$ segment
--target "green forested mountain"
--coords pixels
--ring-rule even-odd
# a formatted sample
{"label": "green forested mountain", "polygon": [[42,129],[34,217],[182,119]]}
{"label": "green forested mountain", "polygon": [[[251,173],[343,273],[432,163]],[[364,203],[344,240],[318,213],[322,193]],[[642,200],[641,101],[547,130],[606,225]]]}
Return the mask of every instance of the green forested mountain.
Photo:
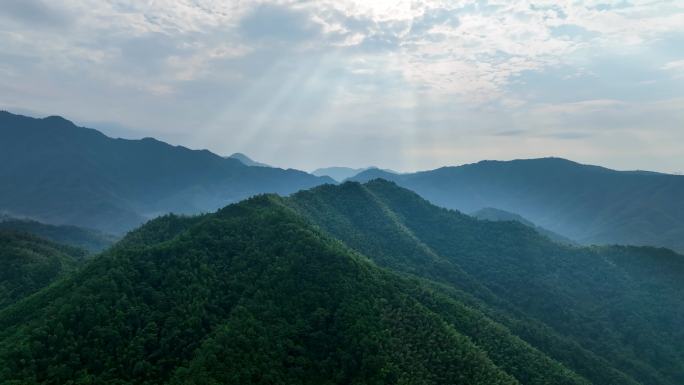
{"label": "green forested mountain", "polygon": [[36,119],[0,111],[0,180],[4,181],[0,194],[0,211],[16,217],[29,217],[46,223],[75,225],[117,234],[130,230],[150,218],[170,212],[195,213],[211,211],[257,193],[271,192],[285,194],[324,183],[333,183],[333,179],[316,177],[301,171],[261,167],[249,167],[234,159],[227,159],[205,150],[199,151],[171,145],[149,138],[138,140],[112,139],[95,130],[76,126],[71,122],[59,117]]}
{"label": "green forested mountain", "polygon": [[87,253],[83,250],[58,244],[38,238],[28,234],[4,230],[0,230],[0,282],[0,310],[34,293],[76,269],[78,265],[82,263]]}
{"label": "green forested mountain", "polygon": [[518,214],[544,228],[584,244],[624,244],[666,247],[684,252],[684,181],[684,176],[638,171],[621,172],[595,166],[584,165],[558,158],[506,161],[487,161],[455,167],[445,167],[429,171],[398,175],[377,170],[368,170],[351,179],[362,182],[378,178],[390,180],[417,193],[434,204],[468,213],[488,207],[493,207]]}
{"label": "green forested mountain", "polygon": [[683,281],[677,282],[675,277],[684,278],[684,257],[664,249],[627,247],[606,247],[578,248],[553,242],[527,226],[512,222],[481,221],[460,213],[436,207],[411,192],[386,181],[376,180],[363,185],[348,182],[340,186],[324,186],[295,194],[290,204],[326,231],[383,266],[434,280],[476,298],[469,300],[484,304],[485,311],[532,345],[598,384],[616,383],[612,376],[619,371],[644,384],[678,384],[684,382],[684,333],[679,326],[684,320]]}
{"label": "green forested mountain", "polygon": [[519,223],[483,221],[432,205],[415,194],[386,181],[321,186],[286,198],[265,194],[211,213],[193,217],[163,216],[134,231],[72,275],[0,312],[0,384],[583,384],[678,385],[684,380],[684,334],[680,328],[684,315],[683,257],[663,249],[624,247],[579,248],[558,244]]}
{"label": "green forested mountain", "polygon": [[19,219],[7,217],[4,218],[0,217],[0,231],[6,230],[32,234],[39,237],[58,243],[84,249],[93,252],[98,252],[112,245],[117,239],[116,237],[94,230],[67,225],[50,225],[27,219]]}
{"label": "green forested mountain", "polygon": [[[421,284],[377,268],[365,258],[319,232],[286,207],[278,197],[261,196],[198,219],[160,218],[149,225],[165,231],[163,237],[150,234],[144,227],[118,246],[97,258],[77,274],[0,313],[0,383],[43,384],[85,383],[140,384],[363,384],[422,383],[515,384],[519,382],[490,359],[486,352],[426,305],[428,300],[448,307],[450,300],[439,298]],[[583,382],[553,362],[542,362],[557,371],[569,384]]]}

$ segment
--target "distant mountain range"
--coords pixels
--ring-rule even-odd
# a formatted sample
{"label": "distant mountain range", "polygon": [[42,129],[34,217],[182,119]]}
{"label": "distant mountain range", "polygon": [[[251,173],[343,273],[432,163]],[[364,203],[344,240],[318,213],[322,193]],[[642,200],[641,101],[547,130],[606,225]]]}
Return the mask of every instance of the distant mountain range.
{"label": "distant mountain range", "polygon": [[335,183],[331,178],[314,176],[298,170],[263,167],[247,167],[240,160],[223,158],[206,150],[195,150],[167,144],[151,138],[139,140],[112,139],[93,129],[79,127],[64,118],[53,116],[41,120],[0,111],[0,180],[6,181],[0,191],[0,211],[16,217],[27,217],[52,224],[69,224],[92,228],[115,234],[121,234],[149,219],[168,212],[185,213],[207,212],[258,193],[270,192],[286,194],[325,183]]}
{"label": "distant mountain range", "polygon": [[616,171],[601,167],[581,164],[558,158],[505,161],[487,161],[455,167],[445,167],[434,170],[400,175],[369,169],[350,179],[363,182],[378,178],[389,180],[414,191],[435,204],[465,212],[472,212],[489,207],[516,213],[544,228],[585,244],[625,244],[663,246],[684,252],[684,176],[640,171]]}
{"label": "distant mountain range", "polygon": [[242,153],[235,153],[227,157],[229,158],[236,159],[240,161],[242,163],[247,166],[258,167],[271,167],[271,166],[263,163],[257,162],[253,160],[246,155]]}
{"label": "distant mountain range", "polygon": [[327,176],[332,178],[339,182],[342,182],[349,178],[351,178],[362,172],[369,170],[379,170],[388,173],[396,174],[397,172],[387,169],[378,169],[377,167],[371,166],[372,167],[360,168],[336,167],[318,168],[312,172],[313,175],[320,176]]}
{"label": "distant mountain range", "polygon": [[40,240],[0,239],[0,259],[14,268],[0,270],[0,288],[25,288],[21,280],[30,276],[34,290],[18,292],[0,312],[0,384],[184,384],[313,384],[628,385],[679,385],[684,383],[684,301],[684,257],[668,250],[643,247],[574,247],[558,244],[520,222],[483,220],[432,205],[414,193],[382,179],[362,184],[323,185],[285,197],[264,194],[226,207],[214,213],[190,217],[168,215],[152,220],[76,270],[47,270],[52,274],[40,275],[46,266],[71,267],[79,257],[34,255],[34,249],[43,247]]}
{"label": "distant mountain range", "polygon": [[313,175],[298,170],[274,168],[238,153],[225,158],[204,150],[193,150],[167,144],[151,138],[132,140],[110,138],[93,129],[79,127],[60,117],[36,119],[0,111],[0,180],[8,181],[0,191],[0,211],[19,218],[30,218],[44,223],[74,225],[120,235],[151,218],[170,212],[189,214],[212,211],[227,204],[260,193],[288,194],[322,184],[333,184],[346,179],[363,182],[378,178],[389,180],[414,191],[435,204],[469,213],[488,208],[519,214],[541,228],[583,244],[626,244],[663,246],[684,252],[684,176],[640,171],[617,171],[556,158],[503,161],[491,161],[414,173],[401,174],[376,168],[358,169],[339,167],[317,169]]}

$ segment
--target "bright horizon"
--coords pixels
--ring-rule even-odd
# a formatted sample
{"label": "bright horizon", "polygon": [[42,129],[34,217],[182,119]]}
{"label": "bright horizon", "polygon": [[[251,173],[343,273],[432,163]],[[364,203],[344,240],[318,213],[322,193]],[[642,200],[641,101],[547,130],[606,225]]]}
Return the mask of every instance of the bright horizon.
{"label": "bright horizon", "polygon": [[478,1],[367,1],[272,2],[176,1],[144,2],[71,0],[57,3],[37,0],[8,0],[0,14],[0,109],[35,116],[58,115],[114,137],[137,138],[151,136],[169,143],[227,155],[239,151],[263,163],[306,170],[332,166],[392,168],[401,171],[415,171],[492,159],[503,160],[554,156],[620,170],[638,169],[674,173],[684,169],[684,3],[664,1],[602,2],[541,1],[536,2]]}

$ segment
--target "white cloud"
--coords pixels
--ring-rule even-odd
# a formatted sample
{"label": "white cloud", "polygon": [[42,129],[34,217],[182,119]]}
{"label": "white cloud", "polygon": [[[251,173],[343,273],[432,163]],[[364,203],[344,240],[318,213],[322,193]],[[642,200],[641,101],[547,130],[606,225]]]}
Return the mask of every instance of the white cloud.
{"label": "white cloud", "polygon": [[[205,0],[128,1],[122,0],[68,0],[46,8],[45,14],[59,12],[62,19],[68,18],[70,26],[61,33],[47,33],[28,25],[2,28],[6,39],[0,46],[8,52],[26,51],[43,60],[58,58],[62,66],[80,68],[72,63],[84,61],[99,63],[125,60],[117,42],[154,35],[165,36],[181,49],[181,53],[167,52],[155,82],[191,79],[205,68],[207,62],[220,57],[238,57],[252,50],[258,44],[235,32],[241,22],[263,3],[272,3],[277,7],[295,10],[322,28],[322,35],[307,44],[307,48],[316,51],[345,49],[347,56],[381,56],[392,69],[403,73],[410,85],[424,91],[461,96],[480,101],[503,98],[510,80],[522,72],[540,70],[565,63],[566,59],[579,49],[603,49],[642,44],[663,34],[684,31],[684,5],[668,2],[636,1],[630,6],[608,6],[602,1],[556,1],[516,2],[493,0],[484,3],[464,1],[420,1],[358,0],[303,2],[293,1],[259,1],[249,2]],[[554,27],[570,26],[593,33],[590,35],[554,34]],[[255,20],[254,28],[270,29],[268,20]],[[26,21],[5,19],[6,24]],[[102,70],[112,72],[115,68],[106,65]]]}
{"label": "white cloud", "polygon": [[[530,2],[490,1],[485,4],[463,1],[417,1],[411,2],[335,1],[316,4],[311,11],[325,22],[327,13],[320,10],[333,9],[345,16],[348,22],[356,23],[364,19],[369,26],[361,33],[353,33],[353,40],[359,44],[383,33],[395,37],[398,42],[396,49],[388,54],[388,66],[396,66],[414,86],[434,92],[465,96],[470,100],[483,101],[505,97],[505,89],[514,76],[527,71],[537,71],[567,63],[567,59],[579,50],[626,50],[625,45],[638,46],[659,38],[664,33],[684,32],[684,6],[666,2],[638,1],[626,6],[610,6],[603,1],[552,1]],[[443,19],[432,17],[432,25],[415,34],[412,29],[413,25],[435,14],[441,14]],[[573,34],[554,34],[554,27],[569,26],[578,30]],[[350,31],[341,23],[337,17],[337,31]]]}
{"label": "white cloud", "polygon": [[662,69],[667,70],[677,70],[684,69],[684,60],[676,60],[678,61],[674,61],[668,62],[662,66]]}
{"label": "white cloud", "polygon": [[684,60],[675,60],[677,61],[672,61],[668,62],[660,68],[671,73],[677,78],[684,78]]}
{"label": "white cloud", "polygon": [[[479,1],[451,0],[253,0],[164,0],[148,1],[126,0],[7,0],[0,18],[0,91],[4,105],[66,115],[88,121],[118,121],[134,127],[146,127],[155,135],[221,150],[268,151],[263,138],[285,139],[294,131],[304,144],[316,131],[350,143],[357,137],[360,158],[369,152],[364,141],[399,144],[396,135],[433,145],[439,139],[445,152],[458,135],[499,132],[520,133],[506,136],[512,141],[527,135],[558,141],[609,127],[628,131],[660,124],[637,114],[657,113],[667,117],[664,130],[684,124],[676,110],[681,104],[659,104],[663,100],[678,100],[684,95],[675,89],[684,76],[684,62],[658,44],[680,45],[684,34],[684,2],[639,0],[626,3],[601,0]],[[529,83],[528,74],[552,76],[554,81],[534,88]],[[595,68],[599,55],[615,55],[614,68]],[[620,86],[633,83],[643,87],[631,94],[619,95]],[[638,80],[619,72],[628,67],[645,74]],[[415,156],[429,156],[429,151],[415,151]],[[375,140],[364,136],[372,128]],[[551,93],[555,99],[538,101]],[[634,57],[644,58],[643,62],[631,62]],[[249,148],[230,148],[238,143]],[[218,134],[230,139],[216,140]]]}

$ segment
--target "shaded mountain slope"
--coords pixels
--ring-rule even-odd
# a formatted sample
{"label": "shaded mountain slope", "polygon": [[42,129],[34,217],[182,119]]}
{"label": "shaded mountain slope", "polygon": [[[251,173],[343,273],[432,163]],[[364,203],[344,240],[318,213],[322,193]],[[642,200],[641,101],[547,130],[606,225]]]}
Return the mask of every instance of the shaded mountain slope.
{"label": "shaded mountain slope", "polygon": [[78,225],[117,234],[127,231],[152,217],[169,212],[190,213],[212,211],[227,204],[258,193],[269,192],[285,194],[324,183],[333,183],[333,179],[316,177],[300,171],[260,167],[248,167],[234,159],[226,159],[205,150],[199,151],[171,145],[149,138],[138,140],[112,139],[95,130],[79,127],[60,117],[37,119],[0,112],[0,179],[13,182],[0,189],[0,210],[18,217],[28,217],[49,223]]}
{"label": "shaded mountain slope", "polygon": [[96,230],[86,229],[74,226],[64,225],[50,225],[31,220],[10,218],[0,218],[0,231],[5,230],[27,233],[58,243],[84,249],[93,252],[98,252],[112,245],[117,239],[116,237],[100,232]]}
{"label": "shaded mountain slope", "polygon": [[0,283],[0,310],[46,287],[60,278],[75,270],[83,261],[87,254],[84,250],[57,244],[28,234],[4,230],[0,230]]}
{"label": "shaded mountain slope", "polygon": [[648,275],[644,267],[633,267],[637,263],[647,264],[658,271],[669,265],[678,278],[684,264],[684,257],[662,249],[613,247],[601,248],[579,248],[560,245],[518,223],[480,221],[466,215],[433,206],[413,193],[388,182],[377,180],[364,185],[348,183],[338,186],[324,186],[293,195],[290,204],[324,229],[382,265],[442,282],[461,291],[470,293],[484,303],[483,311],[502,322],[528,342],[597,383],[620,383],[609,380],[615,373],[603,372],[596,367],[610,366],[648,384],[678,384],[684,376],[682,369],[684,335],[677,326],[684,318],[684,303],[680,300],[683,286],[658,275]]}
{"label": "shaded mountain slope", "polygon": [[545,158],[508,161],[487,161],[455,167],[445,167],[429,171],[397,175],[376,170],[367,170],[351,179],[362,182],[377,178],[390,180],[416,192],[436,205],[466,212],[473,212],[486,207],[494,207],[519,214],[542,227],[582,243],[651,245],[667,247],[684,252],[684,182],[684,176],[635,171],[621,172],[595,166],[584,165],[562,159]]}

